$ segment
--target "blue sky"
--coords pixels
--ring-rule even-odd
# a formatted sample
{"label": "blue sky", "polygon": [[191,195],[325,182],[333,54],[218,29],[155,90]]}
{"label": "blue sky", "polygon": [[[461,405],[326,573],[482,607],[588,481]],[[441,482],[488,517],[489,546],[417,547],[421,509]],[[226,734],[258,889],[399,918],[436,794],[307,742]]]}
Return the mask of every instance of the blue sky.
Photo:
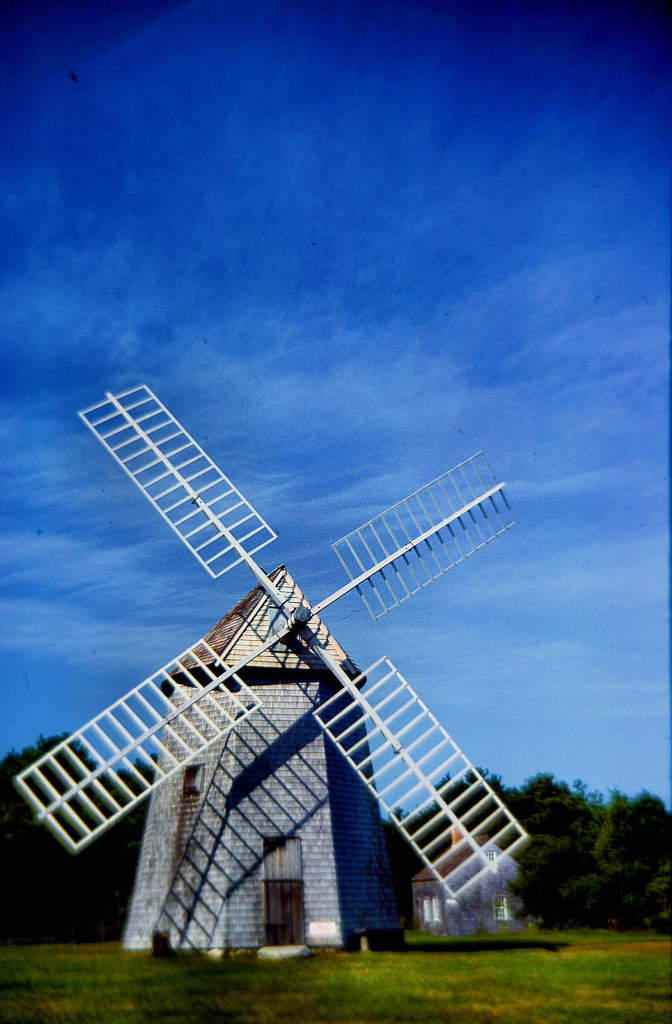
{"label": "blue sky", "polygon": [[506,488],[519,524],[503,538],[375,625],[355,594],[336,604],[324,618],[361,667],[387,654],[473,760],[515,785],[542,769],[602,791],[668,793],[667,409],[670,251],[669,18],[664,4],[398,3],[130,2],[106,14],[74,1],[58,6],[25,3],[4,31],[2,77],[0,341],[4,467],[1,517],[3,706],[0,752],[82,724],[204,633],[252,584],[242,568],[212,582],[74,415],[112,391],[147,383],[280,534],[260,555],[266,571],[284,561],[313,603],[345,582],[331,542],[481,448]]}

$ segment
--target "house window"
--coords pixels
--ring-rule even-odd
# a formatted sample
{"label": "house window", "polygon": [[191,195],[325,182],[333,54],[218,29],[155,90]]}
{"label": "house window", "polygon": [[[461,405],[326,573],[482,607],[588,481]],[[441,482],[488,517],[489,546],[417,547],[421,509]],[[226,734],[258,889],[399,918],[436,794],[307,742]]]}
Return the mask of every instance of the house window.
{"label": "house window", "polygon": [[495,897],[493,902],[495,917],[496,921],[506,921],[510,919],[510,909],[508,897]]}
{"label": "house window", "polygon": [[486,856],[489,861],[495,861],[497,856],[497,851],[493,849],[490,849],[486,851]]}
{"label": "house window", "polygon": [[197,764],[195,765],[190,765],[185,768],[183,784],[183,796],[198,796],[201,792],[202,788],[203,764]]}
{"label": "house window", "polygon": [[432,899],[432,918],[434,922],[441,922],[440,909],[440,903],[439,898],[435,896]]}
{"label": "house window", "polygon": [[423,918],[425,922],[430,922],[432,919],[432,903],[430,898],[426,897],[423,901]]}

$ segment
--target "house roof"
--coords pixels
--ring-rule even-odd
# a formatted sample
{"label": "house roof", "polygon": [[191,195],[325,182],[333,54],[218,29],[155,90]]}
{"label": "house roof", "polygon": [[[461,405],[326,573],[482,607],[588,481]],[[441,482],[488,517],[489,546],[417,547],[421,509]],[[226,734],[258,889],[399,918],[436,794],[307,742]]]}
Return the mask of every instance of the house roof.
{"label": "house roof", "polygon": [[[450,873],[458,868],[469,857],[473,850],[470,844],[463,839],[459,842],[453,844],[445,856],[434,867],[442,878],[446,878]],[[412,882],[436,881],[436,875],[429,867],[425,867],[412,878]],[[489,837],[485,835],[474,837],[478,846],[485,846],[489,841]]]}
{"label": "house roof", "polygon": [[[265,590],[258,585],[243,598],[205,635],[204,639],[213,650],[230,664],[250,653],[276,631],[284,620],[276,621],[277,613]],[[297,633],[250,660],[246,667],[275,669],[279,668],[325,670],[325,665],[306,643],[301,634]],[[361,672],[319,618],[310,624],[322,644],[352,678]],[[283,564],[268,575],[290,607],[294,608],[305,602],[304,595]]]}

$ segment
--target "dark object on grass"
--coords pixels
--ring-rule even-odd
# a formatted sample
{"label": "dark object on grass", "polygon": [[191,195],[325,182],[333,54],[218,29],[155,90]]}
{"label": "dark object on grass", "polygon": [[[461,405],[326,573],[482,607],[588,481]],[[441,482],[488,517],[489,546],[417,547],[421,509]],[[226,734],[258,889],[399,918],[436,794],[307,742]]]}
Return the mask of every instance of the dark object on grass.
{"label": "dark object on grass", "polygon": [[152,956],[163,957],[171,955],[168,933],[161,931],[157,931],[153,933],[152,942]]}

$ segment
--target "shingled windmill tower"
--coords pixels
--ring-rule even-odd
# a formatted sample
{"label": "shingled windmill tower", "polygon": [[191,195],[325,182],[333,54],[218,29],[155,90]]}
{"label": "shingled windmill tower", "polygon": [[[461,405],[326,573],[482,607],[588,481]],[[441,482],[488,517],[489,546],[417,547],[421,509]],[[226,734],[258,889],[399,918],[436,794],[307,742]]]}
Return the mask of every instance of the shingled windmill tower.
{"label": "shingled windmill tower", "polygon": [[[288,635],[248,663],[239,675],[264,700],[261,711],[205,749],[202,757],[174,776],[152,794],[124,937],[126,949],[150,949],[154,932],[167,935],[172,948],[253,948],[267,944],[353,946],[362,930],[386,946],[395,942],[399,925],[379,810],[374,799],[316,722],[313,711],[338,691],[338,683],[299,634]],[[260,586],[245,597],[204,638],[223,658],[236,660],[250,653],[270,634],[277,612]],[[268,576],[293,609],[302,606],[303,595],[282,565]],[[325,643],[335,660],[352,679],[360,674],[334,639],[322,628]]]}
{"label": "shingled windmill tower", "polygon": [[[283,565],[268,576],[252,557],[276,537],[276,533],[145,385],[106,398],[79,415],[214,579],[243,563],[258,583],[211,631],[17,776],[14,783],[36,814],[69,851],[77,854],[142,800],[151,798],[125,939],[128,948],[148,948],[155,933],[166,933],[176,948],[255,947],[266,944],[350,945],[359,929],[385,933],[396,930],[397,920],[376,800],[453,902],[497,865],[486,856],[484,839],[510,855],[526,841],[525,831],[394,666],[384,656],[361,673],[321,622],[323,610],[355,588],[375,621],[509,529],[514,521],[504,494],[482,453],[476,454],[333,544],[350,580],[345,586],[311,607]],[[463,844],[459,859],[449,852],[457,840]]]}

